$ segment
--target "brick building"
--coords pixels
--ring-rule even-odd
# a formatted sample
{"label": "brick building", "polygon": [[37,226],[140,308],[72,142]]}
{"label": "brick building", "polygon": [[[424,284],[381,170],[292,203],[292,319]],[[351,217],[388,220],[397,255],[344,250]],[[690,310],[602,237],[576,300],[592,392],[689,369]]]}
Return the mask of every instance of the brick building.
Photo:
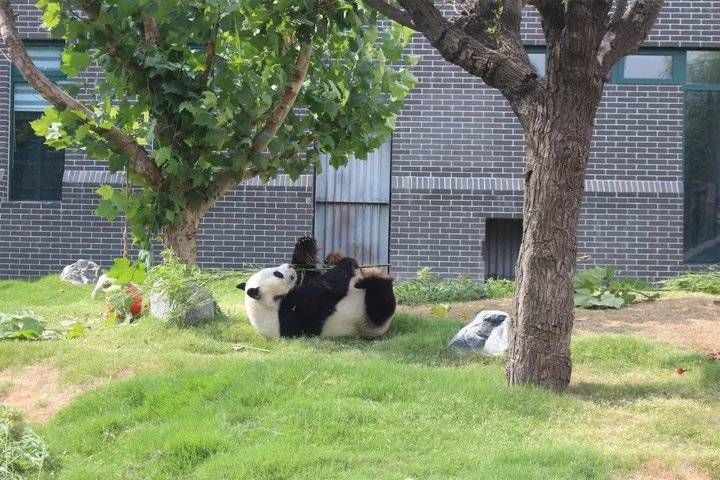
{"label": "brick building", "polygon": [[[372,164],[357,164],[349,177],[341,173],[306,174],[293,184],[285,175],[265,185],[253,179],[222,199],[202,223],[198,259],[205,266],[228,268],[287,261],[295,238],[313,230],[328,248],[341,247],[364,260],[391,264],[393,274],[408,277],[426,265],[442,275],[467,274],[476,278],[508,274],[518,247],[521,219],[524,149],[521,129],[502,95],[440,58],[424,39],[416,35],[410,49],[421,58],[414,71],[419,83],[407,101],[390,144],[373,157]],[[607,88],[597,119],[579,235],[579,253],[591,255],[593,264],[615,266],[622,275],[654,279],[720,262],[720,2],[705,0],[668,0],[659,21],[642,50],[619,63]],[[49,152],[27,131],[41,103],[15,74],[5,55],[0,56],[0,277],[27,277],[53,272],[81,257],[107,263],[121,253],[122,221],[109,223],[94,216],[97,185],[122,182],[102,165],[75,151]],[[35,56],[52,76],[57,46],[47,42],[33,0],[15,0],[19,32],[30,41]],[[543,38],[537,17],[527,15],[523,33],[532,61],[542,73],[544,63]],[[91,86],[97,72],[89,71],[82,78]],[[352,194],[348,177],[361,191]]]}

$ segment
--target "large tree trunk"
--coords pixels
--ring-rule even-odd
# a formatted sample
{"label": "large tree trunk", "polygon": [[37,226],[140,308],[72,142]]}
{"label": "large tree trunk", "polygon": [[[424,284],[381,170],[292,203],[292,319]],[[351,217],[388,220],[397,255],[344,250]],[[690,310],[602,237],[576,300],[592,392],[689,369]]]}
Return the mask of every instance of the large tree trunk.
{"label": "large tree trunk", "polygon": [[540,105],[532,122],[526,124],[527,162],[525,185],[523,237],[516,271],[515,316],[511,325],[507,375],[510,384],[534,384],[559,391],[569,384],[571,372],[570,341],[573,324],[573,278],[575,270],[577,243],[577,228],[584,188],[584,176],[589,154],[595,113],[601,97],[602,84],[588,81],[588,87],[582,92],[582,86],[574,85],[575,91],[552,90]]}
{"label": "large tree trunk", "polygon": [[163,238],[166,247],[171,248],[178,257],[186,263],[192,265],[196,264],[197,258],[197,236],[199,225],[202,219],[202,212],[197,211],[190,209],[186,209],[183,213],[181,220],[177,224],[165,226]]}

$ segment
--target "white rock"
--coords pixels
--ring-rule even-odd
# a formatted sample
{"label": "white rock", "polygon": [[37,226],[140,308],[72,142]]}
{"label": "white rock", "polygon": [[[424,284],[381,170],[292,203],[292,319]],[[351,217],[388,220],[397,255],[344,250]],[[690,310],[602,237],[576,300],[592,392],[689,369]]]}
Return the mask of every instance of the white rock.
{"label": "white rock", "polygon": [[478,352],[486,355],[495,356],[504,354],[508,347],[508,331],[510,316],[508,313],[495,310],[485,310],[478,313],[474,319],[460,330],[449,343],[449,347],[465,351]]}
{"label": "white rock", "polygon": [[74,263],[65,267],[60,275],[61,280],[72,283],[79,284],[94,284],[98,279],[100,267],[94,262],[82,259],[80,259]]}
{"label": "white rock", "polygon": [[170,301],[163,292],[153,292],[149,294],[150,311],[152,315],[161,320],[166,321],[173,319],[172,317],[179,316],[174,319],[179,326],[193,326],[201,324],[213,319],[219,311],[219,309],[209,290],[202,286],[198,285],[191,285],[187,287],[190,291],[188,297],[190,306],[185,312],[175,311],[178,309],[183,309],[183,306]]}

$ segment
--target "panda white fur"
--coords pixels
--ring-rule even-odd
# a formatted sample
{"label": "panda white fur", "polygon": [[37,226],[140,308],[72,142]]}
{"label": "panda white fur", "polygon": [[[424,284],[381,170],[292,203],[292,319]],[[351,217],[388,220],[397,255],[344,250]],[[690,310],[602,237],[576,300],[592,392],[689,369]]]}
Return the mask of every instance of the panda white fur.
{"label": "panda white fur", "polygon": [[348,336],[377,337],[386,333],[390,325],[396,306],[391,277],[376,269],[360,269],[354,259],[344,257],[331,269],[321,274],[310,275],[301,281],[296,270],[289,263],[273,268],[266,268],[256,273],[245,283],[237,286],[245,291],[245,308],[251,323],[258,332],[267,337],[291,337],[308,336],[339,337]]}

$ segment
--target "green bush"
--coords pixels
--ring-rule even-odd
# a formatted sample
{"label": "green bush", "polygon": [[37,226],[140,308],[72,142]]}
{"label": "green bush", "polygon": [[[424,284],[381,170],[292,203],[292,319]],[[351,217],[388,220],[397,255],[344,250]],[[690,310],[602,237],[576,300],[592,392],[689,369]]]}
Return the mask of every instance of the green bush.
{"label": "green bush", "polygon": [[484,283],[475,281],[467,277],[459,277],[455,279],[443,279],[436,274],[432,273],[430,268],[425,267],[419,271],[415,279],[398,283],[395,287],[395,294],[399,304],[413,305],[443,302],[457,302],[484,299],[489,297],[488,289]]}
{"label": "green bush", "polygon": [[513,281],[505,279],[488,279],[485,284],[488,294],[488,298],[497,299],[512,298],[514,294],[515,283]]}
{"label": "green bush", "polygon": [[579,308],[620,308],[630,305],[639,295],[649,299],[654,299],[658,297],[659,293],[648,293],[642,291],[626,280],[621,281],[615,278],[614,269],[610,267],[597,267],[576,272],[574,282],[574,305]]}
{"label": "green bush", "polygon": [[22,422],[19,415],[0,404],[0,478],[4,480],[23,480],[31,478],[37,478],[47,465],[49,456],[47,447],[41,439],[26,426]]}
{"label": "green bush", "polygon": [[697,292],[720,295],[720,272],[705,272],[703,273],[685,273],[671,279],[665,281],[665,287],[670,290],[677,290],[691,292]]}

